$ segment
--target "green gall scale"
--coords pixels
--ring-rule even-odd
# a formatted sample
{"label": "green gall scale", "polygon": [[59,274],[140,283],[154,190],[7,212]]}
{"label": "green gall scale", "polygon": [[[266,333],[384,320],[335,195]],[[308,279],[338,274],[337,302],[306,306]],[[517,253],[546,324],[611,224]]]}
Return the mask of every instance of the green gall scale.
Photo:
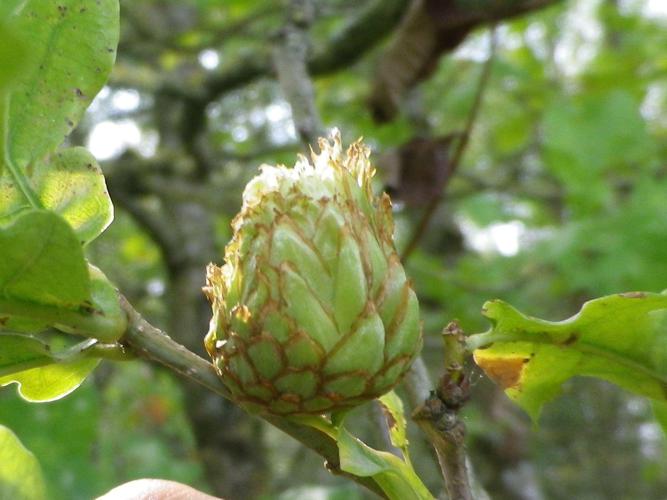
{"label": "green gall scale", "polygon": [[316,414],[349,408],[375,398],[390,390],[408,369],[422,345],[418,303],[393,244],[393,222],[389,197],[373,195],[371,181],[374,171],[369,161],[369,149],[358,140],[344,152],[339,135],[335,130],[332,141],[320,140],[320,154],[312,154],[312,163],[300,156],[294,168],[266,166],[245,188],[241,213],[233,220],[234,235],[225,252],[224,266],[209,265],[205,292],[212,304],[213,315],[205,344],[218,373],[237,401],[249,410],[284,415]]}

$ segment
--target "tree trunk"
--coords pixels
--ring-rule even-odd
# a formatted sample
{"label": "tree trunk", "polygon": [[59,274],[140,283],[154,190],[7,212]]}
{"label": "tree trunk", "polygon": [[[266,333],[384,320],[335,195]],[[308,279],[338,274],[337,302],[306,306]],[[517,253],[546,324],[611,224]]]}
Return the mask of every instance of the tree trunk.
{"label": "tree trunk", "polygon": [[[194,384],[184,382],[187,411],[197,443],[200,456],[205,468],[207,479],[215,494],[228,500],[254,498],[261,493],[268,471],[262,448],[262,426],[259,420],[249,418],[245,413],[233,404]],[[210,308],[201,291],[205,278],[205,266],[211,260],[216,260],[211,216],[201,207],[194,204],[180,204],[172,207],[172,215],[180,232],[186,256],[184,264],[169,269],[169,303],[170,317],[169,331],[175,339],[192,351],[208,358],[204,351],[203,342],[210,316]]]}

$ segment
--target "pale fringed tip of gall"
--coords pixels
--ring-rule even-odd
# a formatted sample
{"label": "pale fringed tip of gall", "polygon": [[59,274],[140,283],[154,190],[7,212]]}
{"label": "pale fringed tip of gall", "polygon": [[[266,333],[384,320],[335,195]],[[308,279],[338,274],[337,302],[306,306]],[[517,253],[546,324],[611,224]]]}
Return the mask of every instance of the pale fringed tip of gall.
{"label": "pale fringed tip of gall", "polygon": [[369,162],[370,150],[361,140],[352,143],[345,152],[342,146],[339,129],[333,129],[330,141],[320,137],[319,142],[320,154],[311,151],[312,162],[302,155],[298,155],[294,167],[264,165],[260,166],[261,173],[249,182],[243,193],[243,210],[260,203],[263,197],[271,193],[278,192],[285,195],[295,187],[308,196],[315,199],[330,197],[341,193],[345,186],[343,179],[356,181],[370,199],[372,195],[371,181],[376,171]]}

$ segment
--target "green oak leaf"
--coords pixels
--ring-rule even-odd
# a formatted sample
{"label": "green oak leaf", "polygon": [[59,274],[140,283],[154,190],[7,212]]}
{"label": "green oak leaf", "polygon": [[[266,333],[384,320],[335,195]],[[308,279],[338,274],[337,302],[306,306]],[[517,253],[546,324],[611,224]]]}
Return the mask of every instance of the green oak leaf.
{"label": "green oak leaf", "polygon": [[385,415],[388,425],[390,439],[392,444],[403,452],[404,457],[408,458],[408,447],[409,443],[407,437],[406,429],[407,427],[402,400],[393,390],[378,398],[378,400]]}
{"label": "green oak leaf", "polygon": [[34,455],[24,447],[20,441],[12,431],[6,427],[0,425],[0,498],[22,500],[42,500],[47,498],[46,488],[40,465]]}
{"label": "green oak leaf", "polygon": [[67,335],[52,330],[38,337],[17,333],[0,333],[0,387],[16,383],[20,396],[31,402],[48,402],[65,396],[78,387],[99,362],[98,341],[91,339],[74,344]]}
{"label": "green oak leaf", "polygon": [[360,477],[372,477],[379,485],[389,498],[398,498],[408,500],[430,500],[434,498],[411,466],[394,455],[390,453],[373,449],[353,436],[345,428],[339,428],[337,442],[339,450],[340,464],[342,470]]}
{"label": "green oak leaf", "polygon": [[[388,452],[373,449],[351,434],[344,426],[344,422],[347,412],[338,412],[336,418],[337,423],[329,422],[322,416],[289,416],[290,420],[312,427],[328,435],[336,441],[338,447],[341,470],[359,477],[371,477],[389,498],[397,498],[409,500],[430,500],[434,498],[416,473],[406,456],[406,460],[402,460],[398,457]],[[395,394],[387,396],[382,404],[392,416],[403,405]],[[401,441],[400,431],[391,439],[398,438],[394,445],[399,446],[400,442],[408,443],[405,438]]]}
{"label": "green oak leaf", "polygon": [[589,376],[604,379],[633,392],[661,402],[667,400],[667,295],[651,293],[632,292],[604,297],[585,303],[579,313],[571,318],[560,322],[550,322],[524,315],[506,303],[498,300],[485,303],[483,313],[493,324],[489,332],[468,337],[468,346],[474,349],[475,362],[505,390],[506,394],[536,419],[543,405],[558,394],[562,383],[573,376]]}
{"label": "green oak leaf", "polygon": [[75,390],[97,366],[100,360],[93,358],[84,358],[70,362],[50,364],[42,367],[34,368],[0,377],[0,387],[14,383],[18,384],[18,391],[21,397],[30,402],[50,402],[66,396]]}
{"label": "green oak leaf", "polygon": [[[0,59],[3,65],[0,75],[0,94],[8,86],[16,80],[27,63],[28,60],[27,55],[28,53],[26,45],[12,24],[3,21],[9,17],[8,5],[3,5],[0,14],[0,40],[4,40],[0,47]],[[3,12],[7,9],[7,13]]]}
{"label": "green oak leaf", "polygon": [[[22,213],[9,225],[0,229],[0,331],[3,327],[23,331],[30,330],[37,331],[48,325],[70,333],[92,336],[103,341],[116,340],[124,332],[126,320],[120,308],[118,294],[101,272],[86,263],[79,240],[69,224],[61,217],[50,211],[33,210]],[[27,319],[29,323],[29,328],[24,324]]]}
{"label": "green oak leaf", "polygon": [[[46,402],[55,400],[65,396],[78,387],[100,361],[96,359],[82,357],[78,359],[74,356],[83,351],[85,346],[81,344],[75,346],[76,352],[66,350],[57,352],[47,343],[33,336],[13,333],[0,333],[0,386],[5,386],[15,382],[18,386],[18,393],[25,399],[32,402]],[[75,358],[67,362],[68,352],[72,352],[69,357]],[[95,341],[87,341],[86,346]]]}
{"label": "green oak leaf", "polygon": [[73,148],[56,154],[52,153],[79,121],[91,101],[104,84],[114,63],[119,31],[119,6],[117,0],[101,0],[94,2],[83,0],[64,0],[57,2],[45,2],[37,0],[8,0],[1,9],[0,39],[12,41],[0,48],[3,71],[0,80],[0,225],[28,208],[47,208],[60,213],[75,229],[82,243],[88,243],[102,232],[113,218],[112,208],[100,170],[92,156],[80,148]]}
{"label": "green oak leaf", "polygon": [[90,297],[90,282],[81,244],[69,225],[59,216],[51,212],[32,210],[21,215],[8,226],[0,230],[0,298],[72,309],[76,309]]}
{"label": "green oak leaf", "polygon": [[60,0],[56,2],[46,2],[42,0],[15,2],[6,21],[25,52],[30,54],[20,72],[12,78],[11,84],[5,87],[5,101],[7,116],[6,133],[8,156],[19,171],[33,165],[56,148],[76,125],[92,100],[106,82],[114,62],[119,32],[119,0]]}
{"label": "green oak leaf", "polygon": [[[44,208],[60,214],[73,228],[82,244],[87,244],[101,234],[111,222],[113,218],[113,207],[107,191],[103,174],[96,160],[86,149],[78,147],[60,151],[38,162],[29,169],[28,177],[33,190]],[[0,222],[14,218],[17,214],[32,207],[9,176],[0,176]]]}
{"label": "green oak leaf", "polygon": [[0,377],[10,375],[18,372],[52,363],[54,358],[51,352],[49,345],[37,338],[28,335],[13,333],[0,333]]}

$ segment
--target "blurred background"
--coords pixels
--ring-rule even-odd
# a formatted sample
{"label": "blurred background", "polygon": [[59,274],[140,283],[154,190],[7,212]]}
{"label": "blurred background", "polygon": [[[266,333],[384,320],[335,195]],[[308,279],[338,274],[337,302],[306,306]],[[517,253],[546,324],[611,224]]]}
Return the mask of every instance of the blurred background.
{"label": "blurred background", "polygon": [[[88,255],[145,316],[201,355],[210,311],[200,291],[207,262],[220,262],[244,185],[264,162],[291,165],[315,132],[340,127],[346,143],[362,135],[372,148],[378,187],[393,194],[399,250],[409,249],[406,264],[420,298],[425,330],[425,359],[434,379],[441,371],[440,329],[455,318],[468,333],[489,328],[479,311],[485,299],[502,298],[528,314],[558,321],[572,315],[589,298],[629,290],[661,291],[667,287],[667,2],[660,0],[326,0],[269,2],[246,0],[122,0],[122,31],[117,64],[112,77],[69,142],[88,146],[102,163],[116,210],[115,223],[88,248]],[[167,477],[229,499],[362,499],[369,494],[325,471],[320,459],[277,430],[158,367],[137,361],[104,365],[75,393],[59,402],[31,406],[21,401],[10,387],[0,392],[0,424],[10,426],[42,463],[53,499],[88,499],[132,478]],[[464,411],[471,460],[479,479],[493,499],[664,499],[667,494],[667,448],[646,401],[602,382],[578,378],[565,385],[563,396],[546,406],[537,427],[479,372],[472,370],[473,398]],[[412,461],[433,493],[443,495],[440,474],[422,436],[411,427]],[[355,410],[353,429],[377,444],[376,409],[371,403]],[[306,58],[308,72],[285,75],[280,46]],[[468,146],[458,162],[456,148],[472,120]],[[289,96],[296,89],[311,89],[315,95]]]}

